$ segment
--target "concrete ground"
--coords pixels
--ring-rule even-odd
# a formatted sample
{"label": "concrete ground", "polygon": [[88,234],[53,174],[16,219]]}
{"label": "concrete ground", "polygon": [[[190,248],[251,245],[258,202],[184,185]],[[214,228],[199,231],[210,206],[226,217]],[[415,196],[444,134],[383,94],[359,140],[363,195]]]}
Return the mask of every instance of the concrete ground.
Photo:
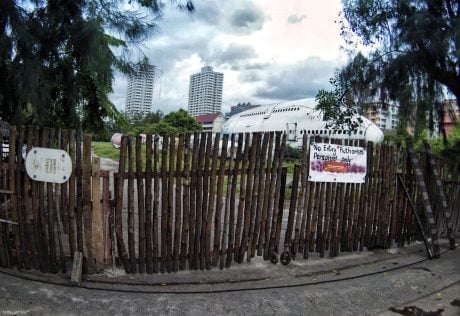
{"label": "concrete ground", "polygon": [[345,255],[333,259],[323,258],[297,259],[287,266],[275,265],[258,259],[253,262],[233,265],[230,269],[203,271],[182,271],[177,273],[153,275],[124,275],[123,271],[109,269],[103,274],[86,278],[80,288],[66,286],[69,281],[67,276],[46,275],[30,272],[25,273],[4,269],[0,269],[0,315],[247,315],[460,315],[460,250],[448,251],[444,245],[440,259],[427,260],[423,246],[419,244],[411,247]]}

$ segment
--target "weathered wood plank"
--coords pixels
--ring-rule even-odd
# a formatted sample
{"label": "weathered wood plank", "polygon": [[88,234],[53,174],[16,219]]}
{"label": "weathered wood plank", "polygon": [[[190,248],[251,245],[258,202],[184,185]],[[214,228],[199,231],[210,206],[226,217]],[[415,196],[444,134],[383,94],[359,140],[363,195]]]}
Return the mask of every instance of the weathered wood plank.
{"label": "weathered wood plank", "polygon": [[101,205],[101,192],[100,171],[101,161],[99,157],[92,157],[92,168],[91,172],[92,182],[92,222],[95,256],[95,268],[96,272],[101,272],[104,268],[104,236],[103,219]]}
{"label": "weathered wood plank", "polygon": [[152,134],[148,134],[146,138],[146,158],[145,181],[145,199],[144,203],[145,207],[145,235],[146,265],[146,272],[150,274],[153,273],[153,264],[152,241],[152,234],[153,230],[152,223],[152,164],[153,142]]}
{"label": "weathered wood plank", "polygon": [[[230,196],[226,198],[230,198],[229,228],[228,241],[227,254],[225,266],[230,267],[233,259],[235,244],[235,212],[236,202],[237,198],[236,191],[238,180],[239,167],[242,154],[242,145],[243,138],[241,133],[236,136],[238,141],[236,148],[236,152],[231,151],[230,160],[234,162],[232,180],[231,185]],[[234,144],[230,147],[234,148]]]}
{"label": "weathered wood plank", "polygon": [[267,156],[268,142],[270,135],[269,133],[264,133],[260,135],[261,151],[260,149],[258,160],[259,160],[258,179],[258,184],[256,201],[255,214],[255,223],[254,230],[251,242],[251,257],[255,256],[258,246],[259,236],[264,209],[263,206],[265,186],[266,162]]}
{"label": "weathered wood plank", "polygon": [[214,223],[214,241],[212,265],[216,267],[219,260],[221,250],[220,246],[222,226],[221,223],[221,213],[223,205],[223,192],[225,169],[225,164],[227,155],[228,139],[228,134],[225,134],[223,137],[219,164],[217,185],[216,208]]}
{"label": "weathered wood plank", "polygon": [[216,209],[215,203],[216,197],[216,186],[217,164],[219,160],[218,154],[219,154],[220,133],[216,133],[215,137],[213,149],[210,176],[210,187],[207,218],[206,222],[205,249],[206,269],[211,269],[212,261],[212,240],[211,236],[213,224],[213,220]]}
{"label": "weathered wood plank", "polygon": [[126,272],[130,273],[131,269],[129,260],[124,241],[123,230],[123,218],[122,214],[123,208],[124,186],[124,177],[126,172],[125,169],[128,139],[128,136],[123,136],[122,139],[120,150],[119,166],[117,176],[116,175],[117,183],[115,188],[116,196],[115,219],[115,233],[116,235],[118,252],[120,256],[124,266]]}
{"label": "weathered wood plank", "polygon": [[159,257],[160,251],[159,246],[161,242],[160,236],[159,218],[158,220],[159,212],[161,213],[159,204],[160,194],[160,185],[161,187],[159,172],[159,157],[160,159],[159,145],[160,137],[155,135],[154,142],[154,164],[153,168],[154,176],[154,200],[153,204],[152,225],[152,235],[153,269],[154,274],[159,272]]}
{"label": "weathered wood plank", "polygon": [[238,263],[242,262],[244,258],[244,255],[248,248],[249,236],[251,221],[251,209],[253,190],[252,192],[253,187],[252,183],[254,175],[255,164],[256,158],[256,144],[257,134],[253,133],[252,136],[250,153],[250,157],[248,167],[248,171],[246,181],[246,188],[245,190],[247,198],[245,198],[244,215],[244,223],[243,230],[240,247],[239,246]]}
{"label": "weathered wood plank", "polygon": [[249,160],[249,148],[251,147],[250,140],[250,133],[241,134],[241,133],[237,135],[239,139],[243,139],[244,134],[244,149],[242,163],[242,169],[240,181],[240,188],[238,208],[237,223],[235,236],[234,251],[234,258],[238,263],[238,257],[239,257],[242,233],[244,221],[244,212],[245,202],[246,198],[246,174],[245,170],[248,168]]}
{"label": "weathered wood plank", "polygon": [[94,250],[92,228],[91,194],[91,135],[85,134],[83,137],[83,146],[82,169],[82,182],[83,186],[82,191],[83,207],[84,229],[84,237],[86,249],[86,260],[84,260],[84,271],[86,270],[91,273],[95,270],[94,257]]}
{"label": "weathered wood plank", "polygon": [[161,230],[160,234],[161,244],[161,253],[160,270],[162,273],[166,272],[167,267],[168,251],[167,236],[168,228],[167,230],[168,222],[168,185],[167,170],[168,158],[169,140],[169,136],[164,135],[163,138],[162,148],[161,165]]}
{"label": "weathered wood plank", "polygon": [[69,243],[70,253],[73,261],[74,252],[78,249],[77,245],[76,234],[77,230],[76,213],[76,200],[75,202],[76,194],[76,174],[77,170],[76,163],[76,135],[75,130],[69,130],[69,155],[71,159],[72,165],[72,172],[69,181],[68,186],[69,190],[68,219]]}
{"label": "weathered wood plank", "polygon": [[136,167],[137,189],[138,213],[138,257],[139,273],[145,273],[146,263],[146,217],[145,206],[144,181],[144,177],[142,173],[143,164],[142,153],[142,138],[139,134],[136,138],[136,142],[135,146],[136,150]]}
{"label": "weathered wood plank", "polygon": [[175,184],[175,205],[174,238],[173,261],[173,271],[179,271],[179,260],[181,244],[181,237],[182,215],[182,172],[183,156],[184,140],[184,136],[182,133],[179,137],[177,145],[176,167],[175,169],[176,173]]}
{"label": "weathered wood plank", "polygon": [[168,168],[169,168],[168,178],[167,180],[168,184],[167,188],[168,192],[167,222],[166,240],[167,248],[167,259],[166,268],[168,273],[172,272],[172,268],[173,264],[172,260],[173,254],[173,233],[174,209],[174,175],[173,177],[175,167],[174,163],[175,155],[175,140],[174,136],[170,136],[169,145],[169,152],[168,156],[169,160]]}
{"label": "weathered wood plank", "polygon": [[209,169],[211,152],[212,148],[212,133],[206,133],[207,138],[205,147],[204,160],[203,181],[202,197],[201,220],[200,248],[200,269],[203,270],[206,266],[206,240],[207,218],[208,218],[207,214],[209,210],[208,204],[209,196],[209,178],[210,174]]}
{"label": "weathered wood plank", "polygon": [[190,176],[191,177],[190,184],[190,189],[189,226],[189,269],[196,269],[195,260],[195,252],[199,251],[195,247],[195,239],[196,217],[196,195],[197,175],[199,148],[199,144],[200,138],[198,133],[194,133],[193,138],[193,149],[191,169]]}
{"label": "weathered wood plank", "polygon": [[186,133],[184,144],[184,155],[183,178],[184,187],[183,190],[183,201],[182,224],[181,241],[180,264],[180,269],[182,270],[186,268],[186,262],[188,255],[187,249],[189,234],[190,205],[190,145],[191,135]]}

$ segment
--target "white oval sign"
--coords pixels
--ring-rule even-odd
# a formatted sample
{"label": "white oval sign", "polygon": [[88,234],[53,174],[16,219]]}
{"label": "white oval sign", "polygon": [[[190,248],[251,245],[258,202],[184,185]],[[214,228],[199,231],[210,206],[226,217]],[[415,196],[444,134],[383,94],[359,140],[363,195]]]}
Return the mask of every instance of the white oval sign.
{"label": "white oval sign", "polygon": [[46,148],[34,147],[29,152],[26,157],[25,164],[27,173],[31,179],[37,181],[57,183],[65,183],[70,177],[72,170],[72,164],[70,156],[63,150]]}

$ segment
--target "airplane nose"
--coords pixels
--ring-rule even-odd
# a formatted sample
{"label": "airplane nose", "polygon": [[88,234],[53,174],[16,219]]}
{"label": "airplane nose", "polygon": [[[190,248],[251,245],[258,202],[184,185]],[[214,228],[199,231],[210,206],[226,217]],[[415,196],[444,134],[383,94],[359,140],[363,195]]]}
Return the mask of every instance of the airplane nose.
{"label": "airplane nose", "polygon": [[384,136],[384,135],[381,129],[377,126],[373,124],[370,124],[366,130],[366,134],[365,139],[366,141],[370,141],[375,143],[379,143],[383,142]]}

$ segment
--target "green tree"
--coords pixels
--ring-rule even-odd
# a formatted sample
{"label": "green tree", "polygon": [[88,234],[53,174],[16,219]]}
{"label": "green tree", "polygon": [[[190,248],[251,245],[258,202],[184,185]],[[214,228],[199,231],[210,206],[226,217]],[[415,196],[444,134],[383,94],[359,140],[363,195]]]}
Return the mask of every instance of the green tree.
{"label": "green tree", "polygon": [[[358,38],[359,44],[367,45],[370,52],[366,56],[358,52],[348,65],[339,71],[335,79],[343,93],[342,101],[362,106],[371,101],[385,101],[390,100],[398,103],[400,108],[400,125],[397,130],[404,134],[409,121],[414,127],[417,138],[427,126],[431,131],[436,127],[434,123],[436,117],[442,117],[442,107],[439,100],[444,98],[446,89],[456,96],[458,102],[460,94],[460,1],[425,0],[404,0],[400,1],[388,0],[343,0],[342,34],[349,48],[353,48]],[[334,113],[339,105],[335,104],[331,107],[324,106],[326,113]]]}
{"label": "green tree", "polygon": [[202,127],[192,116],[190,116],[185,110],[181,109],[175,112],[171,112],[164,117],[163,120],[165,122],[176,128],[180,133],[189,132],[201,131]]}
{"label": "green tree", "polygon": [[[419,84],[428,88],[434,81],[448,88],[459,100],[460,93],[460,2],[447,0],[344,0],[344,17],[348,23],[349,29],[343,24],[344,35],[350,39],[350,35],[356,35],[361,39],[362,43],[373,48],[372,56],[378,57],[382,64],[382,70],[386,71],[386,78],[392,77],[397,79],[402,75],[402,71],[408,72],[407,76],[414,80],[419,79]],[[393,84],[398,84],[398,79]]]}
{"label": "green tree", "polygon": [[[0,13],[0,75],[4,84],[0,85],[0,117],[15,124],[27,123],[60,127],[80,127],[87,131],[99,131],[105,128],[104,121],[108,118],[117,121],[124,120],[107,96],[112,90],[113,73],[115,69],[124,72],[131,72],[134,68],[126,57],[129,50],[153,34],[157,27],[156,23],[162,16],[165,2],[160,0],[155,1],[135,0],[127,2],[122,0],[68,0],[28,1],[4,0]],[[182,10],[193,11],[194,7],[190,0],[178,1],[170,0]]]}
{"label": "green tree", "polygon": [[161,122],[148,125],[146,129],[146,134],[165,135],[176,135],[180,133],[179,129],[174,126],[163,120]]}

